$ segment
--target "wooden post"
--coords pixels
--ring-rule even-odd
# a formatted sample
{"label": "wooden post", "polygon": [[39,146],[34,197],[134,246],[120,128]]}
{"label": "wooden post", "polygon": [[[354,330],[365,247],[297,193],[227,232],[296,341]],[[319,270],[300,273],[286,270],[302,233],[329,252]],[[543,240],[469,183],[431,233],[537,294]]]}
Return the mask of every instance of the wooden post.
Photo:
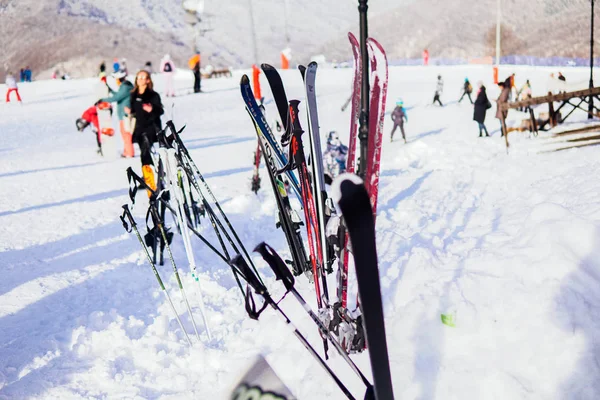
{"label": "wooden post", "polygon": [[[554,106],[551,98],[548,103],[549,111],[549,117],[550,125],[552,128],[556,126],[556,122]],[[549,96],[551,96],[551,92],[549,92]]]}
{"label": "wooden post", "polygon": [[538,132],[537,123],[533,110],[530,106],[529,108],[530,118],[531,119],[532,127],[532,132],[536,138],[538,136]]}
{"label": "wooden post", "polygon": [[506,117],[504,113],[504,110],[502,110],[501,129],[503,134],[504,134],[507,151],[508,152],[509,145],[508,138],[508,131],[506,125]]}

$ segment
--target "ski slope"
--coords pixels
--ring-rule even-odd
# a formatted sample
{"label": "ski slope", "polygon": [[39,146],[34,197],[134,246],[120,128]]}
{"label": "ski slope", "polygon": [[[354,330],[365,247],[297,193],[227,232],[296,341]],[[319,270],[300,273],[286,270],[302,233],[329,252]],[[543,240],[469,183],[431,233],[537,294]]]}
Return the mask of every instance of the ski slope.
{"label": "ski slope", "polygon": [[[508,154],[492,107],[486,120],[492,138],[479,138],[468,99],[457,105],[463,78],[485,81],[490,99],[497,98],[489,67],[463,66],[455,67],[391,67],[387,112],[391,112],[396,98],[402,97],[408,114],[407,143],[389,141],[392,120],[386,115],[377,222],[377,242],[393,382],[397,399],[594,399],[600,397],[600,197],[600,147],[587,147],[552,153],[538,153],[548,147],[544,138],[530,139],[526,133],[510,133],[511,148]],[[25,104],[0,103],[0,399],[52,399],[56,398],[199,399],[225,398],[257,354],[262,354],[299,399],[336,399],[344,397],[271,309],[257,322],[248,318],[230,269],[196,239],[195,252],[213,341],[209,341],[202,328],[199,307],[181,238],[176,235],[172,246],[202,337],[190,350],[134,235],[125,232],[120,221],[121,205],[128,202],[125,168],[141,171],[139,158],[107,160],[96,155],[92,132],[76,132],[74,121],[93,101],[94,80],[39,81],[19,86]],[[289,254],[283,233],[275,228],[276,206],[264,168],[258,196],[249,191],[256,136],[239,93],[240,70],[231,79],[203,80],[204,95],[188,95],[192,77],[181,73],[177,78],[180,97],[163,99],[166,111],[163,122],[172,117],[178,127],[187,124],[182,138],[248,250],[264,240],[282,254]],[[351,69],[320,69],[317,74],[317,92],[322,134],[335,129],[346,143],[350,114],[339,109],[350,94]],[[502,78],[515,71],[518,86],[530,78],[534,95],[545,94],[550,68],[506,67],[499,72]],[[319,351],[321,342],[316,327],[292,299],[286,298],[281,305]],[[168,260],[159,270],[189,333],[193,332]],[[331,352],[331,366],[359,399],[364,388],[340,358]],[[297,71],[284,71],[289,98],[299,98],[303,92]],[[258,255],[254,260],[273,294],[281,294],[283,289]],[[444,109],[430,105],[438,72],[445,78]],[[587,84],[587,69],[562,69],[573,86]],[[142,192],[132,210],[143,233],[147,200]],[[301,276],[296,286],[314,307],[313,286]],[[351,356],[369,376],[367,353]],[[585,124],[585,113],[574,113],[569,125]],[[452,316],[455,327],[441,324],[441,314]],[[273,103],[266,104],[269,121],[277,115]],[[263,93],[269,103],[270,90],[263,81]],[[522,117],[511,111],[509,125]],[[201,231],[211,237],[208,220]],[[155,85],[161,92],[160,76]]]}

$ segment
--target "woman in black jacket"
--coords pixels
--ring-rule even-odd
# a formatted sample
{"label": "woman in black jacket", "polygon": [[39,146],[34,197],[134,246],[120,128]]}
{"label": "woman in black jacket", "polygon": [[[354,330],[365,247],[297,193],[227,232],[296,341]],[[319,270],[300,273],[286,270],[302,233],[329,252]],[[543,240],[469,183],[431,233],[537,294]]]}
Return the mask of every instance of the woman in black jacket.
{"label": "woman in black jacket", "polygon": [[144,70],[140,70],[136,76],[134,87],[131,93],[131,105],[130,114],[132,118],[135,118],[135,125],[132,137],[134,143],[138,143],[141,154],[142,171],[144,180],[148,186],[154,190],[156,189],[151,152],[152,145],[157,141],[157,132],[162,129],[162,125],[160,117],[164,112],[160,97],[153,89],[153,83],[150,74]]}
{"label": "woman in black jacket", "polygon": [[490,136],[484,124],[486,115],[487,109],[491,108],[491,104],[487,96],[485,86],[480,81],[479,86],[480,87],[478,92],[477,97],[474,103],[474,114],[473,119],[478,122],[479,126],[479,137],[482,137],[482,133],[485,132],[485,136],[488,137]]}

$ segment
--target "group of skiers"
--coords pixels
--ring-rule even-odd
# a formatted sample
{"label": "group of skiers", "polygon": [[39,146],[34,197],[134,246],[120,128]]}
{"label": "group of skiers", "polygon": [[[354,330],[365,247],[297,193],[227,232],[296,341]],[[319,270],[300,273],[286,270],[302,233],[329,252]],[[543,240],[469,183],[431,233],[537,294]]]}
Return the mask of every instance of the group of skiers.
{"label": "group of skiers", "polygon": [[[157,142],[157,133],[162,129],[161,116],[165,111],[160,96],[154,89],[152,78],[152,62],[147,62],[137,73],[133,83],[128,80],[128,73],[124,58],[120,61],[115,58],[111,75],[118,88],[112,88],[108,81],[107,67],[103,61],[100,65],[99,72],[100,83],[97,101],[92,107],[88,108],[76,122],[77,129],[81,131],[90,126],[97,139],[98,151],[102,155],[101,145],[102,135],[98,115],[100,105],[107,103],[116,103],[116,108],[123,145],[123,151],[120,157],[127,158],[135,157],[134,143],[138,144],[140,151],[143,178],[148,186],[152,189],[156,188],[153,162],[151,154],[152,145]],[[161,59],[159,71],[164,79],[164,95],[168,97],[175,97],[174,75],[176,66],[168,53]],[[190,60],[189,65],[194,74],[194,92],[200,92],[200,54],[195,54]]]}
{"label": "group of skiers", "polygon": [[[471,95],[473,92],[473,88],[468,78],[464,78],[461,97],[459,98],[458,103],[460,103],[466,95],[474,108],[473,120],[478,123],[479,131],[479,137],[488,137],[490,136],[485,125],[485,119],[487,111],[492,105],[487,95],[486,88],[480,80],[477,86],[478,88],[475,101],[473,101]],[[528,79],[521,89],[517,91],[515,85],[515,74],[513,73],[503,81],[498,83],[500,90],[500,94],[496,100],[497,104],[505,103],[512,100],[514,91],[514,98],[520,100],[527,99],[532,97],[531,85]],[[441,97],[444,85],[441,75],[437,76],[436,88],[432,104],[438,103],[442,107]],[[500,120],[505,119],[508,111],[501,111],[498,106],[495,117]],[[392,131],[392,136],[396,128],[398,117],[392,113],[392,118],[394,121],[394,127]],[[530,107],[524,107],[520,111],[528,111]],[[566,79],[559,73],[559,79],[564,80]],[[400,114],[400,110],[396,114]],[[501,136],[505,135],[502,132]]]}
{"label": "group of skiers", "polygon": [[[107,79],[106,64],[101,62],[99,76],[103,89],[106,93],[100,97],[93,107],[86,110],[76,122],[77,129],[82,132],[86,127],[91,125],[92,131],[96,134],[99,148],[101,144],[101,135],[96,105],[103,103],[116,103],[117,113],[123,146],[121,157],[128,158],[135,157],[134,142],[139,145],[143,179],[153,191],[156,187],[153,162],[151,152],[152,146],[157,140],[157,133],[162,129],[161,116],[164,112],[160,96],[154,89],[154,84],[152,80],[152,63],[148,62],[136,73],[134,84],[128,80],[125,59],[121,60],[115,59],[112,76],[119,88],[114,89],[110,86]],[[161,59],[159,71],[162,75],[164,80],[164,95],[168,97],[175,97],[174,77],[175,73],[175,64],[168,53]],[[196,54],[188,63],[194,74],[194,93],[200,92],[200,55]]]}
{"label": "group of skiers", "polygon": [[[436,88],[433,99],[432,104],[438,104],[443,107],[443,102],[442,104],[441,98],[444,88],[444,82],[441,75],[437,76]],[[473,90],[472,86],[468,78],[465,78],[462,89],[462,93],[460,99],[459,97],[458,104],[462,101],[465,96],[467,96],[472,105],[473,101],[471,97]]]}
{"label": "group of skiers", "polygon": [[[148,71],[142,69],[135,75],[135,81],[133,85],[127,78],[126,71],[120,70],[112,74],[118,86],[117,90],[110,87],[104,74],[101,78],[110,94],[99,99],[96,104],[104,102],[117,104],[117,113],[124,150],[120,157],[129,158],[134,157],[134,142],[139,145],[141,156],[142,171],[145,182],[152,189],[156,189],[153,163],[151,152],[152,145],[157,141],[157,132],[162,129],[161,116],[164,112],[160,96],[154,89],[152,78]],[[92,130],[97,136],[100,145],[100,129],[95,105],[86,110],[81,118],[77,119],[76,124],[78,130],[82,131],[91,124]]]}
{"label": "group of skiers", "polygon": [[29,66],[24,67],[26,68],[21,68],[20,71],[19,76],[20,82],[31,82],[32,80],[32,72]]}

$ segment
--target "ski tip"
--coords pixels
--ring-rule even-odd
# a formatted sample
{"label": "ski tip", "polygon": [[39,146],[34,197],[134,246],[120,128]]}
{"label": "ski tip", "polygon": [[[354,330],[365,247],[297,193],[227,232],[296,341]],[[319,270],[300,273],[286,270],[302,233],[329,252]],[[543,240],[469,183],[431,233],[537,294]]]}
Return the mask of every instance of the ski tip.
{"label": "ski tip", "polygon": [[336,177],[332,183],[331,190],[331,196],[337,204],[339,203],[343,196],[345,196],[349,190],[348,189],[352,190],[361,184],[364,188],[363,180],[357,175],[352,173],[344,173]]}
{"label": "ski tip", "polygon": [[350,41],[355,41],[357,40],[355,35],[351,32],[349,30],[348,35],[348,37]]}
{"label": "ski tip", "polygon": [[263,71],[270,70],[274,70],[275,68],[271,65],[266,63],[262,63],[264,64],[261,64],[261,68]]}
{"label": "ski tip", "polygon": [[244,84],[249,84],[249,77],[245,74],[244,74],[241,79],[240,84],[246,85]]}

